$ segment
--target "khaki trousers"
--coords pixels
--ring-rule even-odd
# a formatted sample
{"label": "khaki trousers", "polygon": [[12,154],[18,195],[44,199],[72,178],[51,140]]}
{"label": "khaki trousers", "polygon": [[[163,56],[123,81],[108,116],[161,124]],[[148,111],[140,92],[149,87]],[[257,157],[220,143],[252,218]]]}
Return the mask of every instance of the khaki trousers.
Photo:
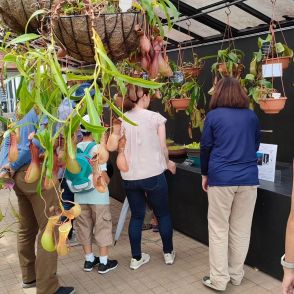
{"label": "khaki trousers", "polygon": [[243,268],[249,245],[250,239],[251,227],[253,215],[257,194],[257,186],[230,186],[222,187],[218,186],[208,187],[208,200],[209,204],[208,211],[209,247],[210,277],[213,284],[221,290],[225,289],[227,284],[230,280],[234,283],[238,284],[242,281],[244,274]]}
{"label": "khaki trousers", "polygon": [[[15,183],[14,189],[18,199],[20,221],[17,241],[19,260],[22,273],[23,282],[26,283],[36,280],[37,294],[54,294],[59,287],[58,279],[56,275],[57,269],[57,252],[50,253],[44,250],[40,244],[40,240],[48,220],[44,214],[45,204],[41,197],[36,193],[37,183],[29,184],[24,182],[25,173],[27,165],[16,172],[14,179]],[[53,205],[57,205],[57,197],[55,192],[53,189],[48,191],[43,191],[42,194],[46,202],[46,210],[48,216],[49,214],[49,208]],[[35,241],[38,234],[38,242],[36,254],[35,253]]]}

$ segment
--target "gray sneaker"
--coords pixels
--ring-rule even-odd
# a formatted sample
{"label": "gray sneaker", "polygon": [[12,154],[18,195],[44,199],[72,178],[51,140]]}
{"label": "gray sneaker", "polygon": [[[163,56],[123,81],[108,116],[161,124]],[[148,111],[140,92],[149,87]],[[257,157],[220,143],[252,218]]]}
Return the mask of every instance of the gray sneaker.
{"label": "gray sneaker", "polygon": [[170,252],[172,253],[168,253],[164,254],[164,256],[165,264],[170,265],[172,265],[174,262],[176,255],[175,251]]}
{"label": "gray sneaker", "polygon": [[26,283],[24,282],[22,282],[22,288],[27,289],[28,288],[32,288],[36,287],[36,280]]}
{"label": "gray sneaker", "polygon": [[137,260],[133,258],[131,259],[130,268],[134,270],[138,269],[138,268],[144,264],[149,262],[150,260],[150,255],[145,253],[142,253],[141,259],[139,260]]}

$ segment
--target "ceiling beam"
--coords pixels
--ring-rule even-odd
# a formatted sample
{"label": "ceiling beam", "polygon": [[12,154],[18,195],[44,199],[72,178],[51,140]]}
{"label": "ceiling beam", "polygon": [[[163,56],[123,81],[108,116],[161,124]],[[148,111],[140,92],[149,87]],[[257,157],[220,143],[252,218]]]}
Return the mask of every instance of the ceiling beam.
{"label": "ceiling beam", "polygon": [[[221,21],[206,14],[205,13],[199,16],[198,16],[194,14],[201,13],[203,9],[204,10],[208,8],[206,7],[202,7],[201,9],[197,9],[183,2],[176,0],[170,0],[178,9],[180,13],[186,16],[190,16],[194,19],[222,33],[225,31],[226,25],[225,23]],[[213,6],[209,4],[209,8],[220,5],[223,1],[215,3]],[[231,27],[231,28],[233,35],[239,31],[235,28]]]}

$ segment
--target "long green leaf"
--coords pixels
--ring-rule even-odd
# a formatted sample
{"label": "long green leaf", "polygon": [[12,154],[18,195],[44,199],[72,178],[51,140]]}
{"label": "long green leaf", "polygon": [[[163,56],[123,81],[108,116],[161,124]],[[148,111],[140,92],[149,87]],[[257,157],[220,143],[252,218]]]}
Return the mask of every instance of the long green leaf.
{"label": "long green leaf", "polygon": [[6,118],[2,116],[0,116],[0,122],[1,122],[7,125],[11,122]]}
{"label": "long green leaf", "polygon": [[76,153],[72,143],[72,135],[71,137],[72,131],[72,120],[70,120],[69,125],[69,130],[66,137],[67,137],[67,147],[68,155],[71,159],[75,159],[76,157]]}
{"label": "long green leaf", "polygon": [[70,72],[66,74],[67,80],[70,81],[86,81],[93,80],[94,76],[95,75],[89,75],[75,74],[71,72]]}
{"label": "long green leaf", "polygon": [[17,37],[9,42],[7,43],[7,47],[21,43],[23,43],[37,39],[41,37],[40,35],[32,33],[28,33],[30,34],[24,34],[18,37]]}
{"label": "long green leaf", "polygon": [[56,56],[54,54],[52,55],[49,51],[48,57],[50,68],[52,72],[53,78],[58,86],[65,97],[68,97],[68,90],[65,82],[63,77],[62,76],[61,68],[57,61],[55,60]]}
{"label": "long green leaf", "polygon": [[[85,97],[87,105],[87,111],[90,118],[90,123],[93,125],[97,126],[101,126],[101,121],[98,113],[93,100],[90,94],[90,92],[88,88],[86,88],[85,91]],[[96,142],[99,142],[100,140],[101,134],[99,133],[93,133],[92,135]],[[83,119],[81,122],[82,122],[83,125]]]}
{"label": "long green leaf", "polygon": [[42,10],[38,10],[36,11],[32,14],[27,22],[26,26],[25,27],[25,33],[27,33],[27,30],[28,26],[32,19],[41,14],[45,14],[46,12],[47,11],[40,9]]}

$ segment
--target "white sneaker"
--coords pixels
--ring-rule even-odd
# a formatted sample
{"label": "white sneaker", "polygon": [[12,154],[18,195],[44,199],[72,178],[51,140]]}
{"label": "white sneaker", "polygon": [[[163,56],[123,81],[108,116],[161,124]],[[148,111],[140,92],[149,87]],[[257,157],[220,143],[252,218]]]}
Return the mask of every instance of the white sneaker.
{"label": "white sneaker", "polygon": [[138,269],[138,268],[144,264],[149,262],[150,260],[150,255],[145,253],[142,253],[141,259],[139,260],[137,260],[133,258],[131,259],[130,268],[134,270]]}
{"label": "white sneaker", "polygon": [[166,264],[168,265],[172,265],[174,262],[176,256],[176,252],[174,251],[173,251],[170,253],[164,254],[164,259]]}

